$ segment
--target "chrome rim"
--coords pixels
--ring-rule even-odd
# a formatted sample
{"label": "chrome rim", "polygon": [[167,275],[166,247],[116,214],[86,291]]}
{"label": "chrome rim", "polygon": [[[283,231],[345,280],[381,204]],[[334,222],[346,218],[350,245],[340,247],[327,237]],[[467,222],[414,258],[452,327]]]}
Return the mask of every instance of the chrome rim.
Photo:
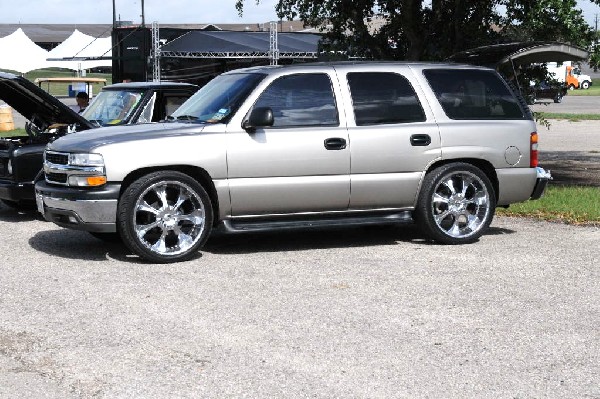
{"label": "chrome rim", "polygon": [[177,255],[185,252],[195,245],[200,239],[205,227],[205,209],[199,194],[183,183],[176,181],[157,182],[146,189],[138,199],[135,205],[133,217],[133,224],[135,233],[140,242],[147,248],[155,253],[168,256]]}
{"label": "chrome rim", "polygon": [[436,187],[433,195],[432,208],[434,221],[443,233],[456,238],[466,238],[478,232],[484,225],[490,211],[489,193],[483,181],[477,176],[468,172],[461,172],[445,176]]}

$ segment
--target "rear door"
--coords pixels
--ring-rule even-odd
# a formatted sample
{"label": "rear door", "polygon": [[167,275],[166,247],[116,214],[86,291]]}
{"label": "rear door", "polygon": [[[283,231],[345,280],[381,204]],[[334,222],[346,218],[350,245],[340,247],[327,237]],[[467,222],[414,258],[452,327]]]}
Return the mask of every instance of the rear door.
{"label": "rear door", "polygon": [[439,131],[421,88],[412,78],[412,72],[407,65],[381,64],[368,67],[343,66],[339,68],[340,79],[346,82],[350,99],[346,113],[353,116],[348,122],[349,139],[351,144],[351,194],[350,209],[404,208],[413,207],[421,180],[429,166],[442,155]]}

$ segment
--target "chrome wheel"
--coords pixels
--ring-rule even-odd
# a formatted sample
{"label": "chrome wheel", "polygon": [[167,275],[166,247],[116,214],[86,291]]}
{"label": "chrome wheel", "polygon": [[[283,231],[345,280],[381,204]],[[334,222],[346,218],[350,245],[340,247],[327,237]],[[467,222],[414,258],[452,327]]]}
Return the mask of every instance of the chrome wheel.
{"label": "chrome wheel", "polygon": [[206,211],[203,200],[198,192],[181,181],[173,180],[171,181],[159,181],[147,187],[138,197],[133,209],[132,218],[132,226],[137,240],[147,249],[160,256],[174,256],[185,253],[197,244],[203,237],[203,233],[206,227]]}
{"label": "chrome wheel", "polygon": [[462,162],[453,162],[436,167],[427,173],[424,177],[414,213],[415,220],[425,235],[440,243],[454,245],[471,243],[477,241],[489,226],[494,216],[496,205],[496,194],[490,179],[483,170],[474,165]]}
{"label": "chrome wheel", "polygon": [[488,221],[491,207],[489,190],[481,178],[470,172],[462,171],[444,176],[438,183],[433,192],[431,204],[431,210],[435,223],[444,234],[454,238],[467,238],[479,232]]}

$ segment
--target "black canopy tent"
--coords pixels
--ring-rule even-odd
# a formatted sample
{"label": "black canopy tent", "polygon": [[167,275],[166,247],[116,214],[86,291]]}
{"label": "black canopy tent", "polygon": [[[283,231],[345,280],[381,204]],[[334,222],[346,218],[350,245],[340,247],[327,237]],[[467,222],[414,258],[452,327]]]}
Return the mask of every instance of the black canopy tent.
{"label": "black canopy tent", "polygon": [[[231,59],[248,58],[271,58],[270,47],[270,32],[203,31],[191,31],[185,34],[161,47],[160,56],[170,58],[207,58],[220,59],[227,58]],[[306,33],[277,33],[277,47],[279,58],[298,59],[316,59],[318,55],[318,43],[321,38],[321,35]]]}

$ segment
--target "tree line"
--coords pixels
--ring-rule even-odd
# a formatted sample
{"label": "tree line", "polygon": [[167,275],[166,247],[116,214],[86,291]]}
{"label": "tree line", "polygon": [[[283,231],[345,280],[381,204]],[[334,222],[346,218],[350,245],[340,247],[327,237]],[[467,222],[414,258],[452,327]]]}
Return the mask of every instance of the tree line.
{"label": "tree line", "polygon": [[[461,51],[481,46],[503,43],[527,41],[555,41],[567,43],[587,49],[591,52],[590,65],[595,68],[599,68],[600,56],[597,33],[585,20],[575,0],[361,0],[279,0],[275,7],[279,18],[292,20],[299,19],[309,26],[320,28],[324,34],[322,47],[324,51],[369,59],[439,61]],[[239,13],[243,12],[244,0],[236,0],[236,7]],[[600,0],[590,0],[595,3],[600,5]]]}

